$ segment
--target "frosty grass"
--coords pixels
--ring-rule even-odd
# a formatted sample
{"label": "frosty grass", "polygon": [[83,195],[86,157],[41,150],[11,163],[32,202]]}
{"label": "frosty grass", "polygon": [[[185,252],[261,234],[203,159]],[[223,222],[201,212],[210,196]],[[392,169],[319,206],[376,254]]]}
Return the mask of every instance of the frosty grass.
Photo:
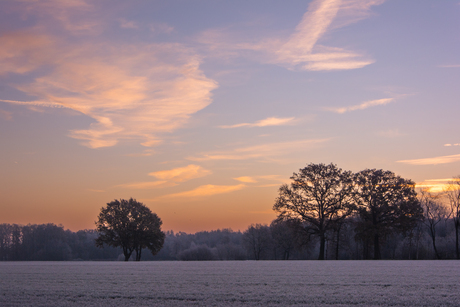
{"label": "frosty grass", "polygon": [[347,306],[351,305],[368,306],[460,306],[460,261],[266,261],[162,262],[151,262],[0,262],[0,306],[189,306]]}

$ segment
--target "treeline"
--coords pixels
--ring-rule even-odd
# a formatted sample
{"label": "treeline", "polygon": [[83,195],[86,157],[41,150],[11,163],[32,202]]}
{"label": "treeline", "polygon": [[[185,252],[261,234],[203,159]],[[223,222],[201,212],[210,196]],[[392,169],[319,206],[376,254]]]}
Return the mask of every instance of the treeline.
{"label": "treeline", "polygon": [[62,225],[49,224],[31,225],[24,226],[15,224],[0,224],[0,260],[5,261],[51,261],[74,260],[113,260],[117,259],[122,250],[115,248],[107,247],[103,249],[96,247],[95,240],[99,234],[94,230],[83,230],[75,232],[68,230],[64,230]]}
{"label": "treeline", "polygon": [[[167,232],[163,248],[154,256],[146,252],[142,260],[293,260],[308,260],[317,259],[320,246],[318,238],[312,237],[308,239],[295,231],[296,226],[284,221],[275,220],[269,225],[253,224],[243,232],[227,229],[198,232],[194,234]],[[82,230],[75,232],[64,230],[63,226],[49,224],[21,226],[16,224],[0,224],[0,261],[31,261],[96,260],[115,261],[124,259],[121,248],[97,248],[95,243],[98,233],[94,230]],[[421,220],[410,233],[394,233],[386,237],[382,243],[382,259],[456,259],[455,244],[455,224],[452,218],[443,220],[435,225],[437,256],[433,246],[430,228]],[[366,259],[366,246],[357,230],[358,221],[356,217],[349,217],[344,221],[339,236],[332,232],[326,237],[325,259],[353,260]]]}

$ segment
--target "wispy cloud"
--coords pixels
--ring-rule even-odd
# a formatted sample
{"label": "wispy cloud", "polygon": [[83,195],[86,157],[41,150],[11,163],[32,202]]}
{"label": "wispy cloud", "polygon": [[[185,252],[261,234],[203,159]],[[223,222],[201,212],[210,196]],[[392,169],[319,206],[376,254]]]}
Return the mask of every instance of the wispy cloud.
{"label": "wispy cloud", "polygon": [[286,125],[290,123],[295,119],[294,117],[286,118],[269,117],[265,119],[257,121],[258,122],[252,123],[243,123],[232,125],[227,125],[220,126],[218,127],[226,129],[230,128],[249,127],[258,127],[275,126]]}
{"label": "wispy cloud", "polygon": [[147,149],[142,152],[136,153],[125,154],[125,156],[132,157],[143,157],[152,156],[154,152],[152,149]]}
{"label": "wispy cloud", "polygon": [[456,143],[452,144],[448,143],[449,144],[444,144],[445,147],[460,146],[460,143]]}
{"label": "wispy cloud", "polygon": [[185,167],[175,168],[173,169],[154,172],[147,174],[160,180],[156,181],[136,182],[117,185],[116,187],[130,189],[144,189],[163,188],[175,186],[179,183],[206,176],[212,173],[211,171],[205,169],[200,166],[191,164]]}
{"label": "wispy cloud", "polygon": [[328,47],[317,44],[318,42],[333,26],[334,21],[336,20],[336,27],[342,27],[350,23],[355,22],[367,16],[371,6],[380,4],[384,1],[363,1],[318,0],[311,2],[307,11],[291,36],[288,41],[281,46],[275,53],[277,55],[276,62],[286,64],[290,67],[302,70],[311,70],[315,71],[324,70],[340,70],[361,68],[374,62],[373,60],[369,59],[358,53],[339,48]]}
{"label": "wispy cloud", "polygon": [[235,191],[240,190],[247,186],[243,184],[235,185],[214,185],[208,184],[210,185],[204,185],[192,190],[163,196],[160,198],[179,198],[198,197],[209,196],[228,193]]}
{"label": "wispy cloud", "polygon": [[402,163],[404,163],[414,165],[433,165],[451,163],[455,162],[460,161],[460,154],[456,154],[458,155],[441,156],[437,157],[420,159],[404,160],[397,161],[397,162]]}
{"label": "wispy cloud", "polygon": [[234,177],[235,180],[245,183],[255,183],[258,181],[254,178],[249,176],[243,176],[235,178]]}
{"label": "wispy cloud", "polygon": [[[206,77],[200,69],[201,58],[185,45],[172,43],[119,45],[115,42],[100,40],[96,32],[91,32],[84,41],[67,39],[68,32],[56,34],[54,30],[62,20],[56,20],[57,15],[50,14],[58,8],[47,11],[44,7],[55,5],[69,18],[69,27],[76,31],[80,22],[74,22],[74,6],[69,6],[66,1],[44,1],[41,7],[28,11],[28,14],[46,14],[47,18],[38,18],[37,25],[21,32],[5,32],[0,38],[0,75],[15,73],[30,76],[31,82],[13,85],[19,90],[38,99],[25,102],[2,100],[10,103],[49,107],[60,106],[75,110],[95,119],[88,129],[70,131],[70,136],[81,141],[83,145],[92,148],[114,146],[121,140],[137,140],[144,146],[153,146],[161,140],[161,134],[172,131],[183,126],[191,115],[212,103],[211,91],[217,87],[217,83]],[[93,12],[94,8],[83,1],[73,1],[84,9]],[[101,22],[95,18],[93,22]]]}
{"label": "wispy cloud", "polygon": [[372,6],[381,4],[385,0],[315,0],[310,3],[308,9],[292,34],[286,39],[282,37],[270,37],[262,39],[255,43],[253,37],[246,42],[238,41],[235,36],[226,29],[220,30],[208,30],[197,40],[209,46],[211,56],[216,54],[220,57],[245,56],[251,55],[258,60],[283,66],[289,69],[317,71],[357,69],[371,64],[375,61],[363,54],[337,47],[330,47],[318,44],[330,30],[342,27],[368,17]]}
{"label": "wispy cloud", "polygon": [[203,153],[202,155],[195,157],[190,157],[187,159],[194,161],[219,160],[241,160],[263,158],[265,159],[278,156],[286,155],[293,152],[297,152],[310,149],[318,146],[330,140],[329,138],[325,139],[315,139],[284,142],[264,144],[246,147],[243,147],[225,151],[216,151],[208,153]]}
{"label": "wispy cloud", "polygon": [[191,164],[185,167],[177,168],[169,170],[166,170],[149,173],[149,175],[161,180],[165,180],[177,182],[182,182],[197,178],[203,177],[208,175],[212,173],[211,171],[205,169],[200,166]]}
{"label": "wispy cloud", "polygon": [[[235,178],[234,179],[241,182],[246,183],[252,184],[253,183],[257,183],[261,182],[261,184],[255,186],[258,187],[268,187],[279,186],[281,182],[282,183],[289,183],[290,179],[289,178],[285,178],[279,175],[262,175],[258,176],[243,176]],[[274,181],[278,183],[262,183],[268,181]]]}
{"label": "wispy cloud", "polygon": [[146,189],[163,188],[175,186],[177,185],[177,183],[170,181],[155,181],[151,182],[138,182],[123,184],[118,185],[115,187],[130,189]]}
{"label": "wispy cloud", "polygon": [[386,99],[381,99],[368,101],[358,105],[356,105],[345,107],[328,107],[324,108],[324,110],[333,112],[341,114],[352,111],[358,110],[362,110],[375,106],[381,105],[385,105],[395,100],[393,99],[395,98],[384,98]]}
{"label": "wispy cloud", "polygon": [[101,4],[93,1],[77,0],[64,1],[58,0],[42,0],[38,1],[32,0],[18,0],[12,4],[12,9],[21,10],[21,17],[32,17],[37,20],[39,27],[46,27],[50,28],[55,27],[60,30],[64,30],[74,35],[92,35],[100,33],[104,25],[100,22],[107,10],[96,7]]}

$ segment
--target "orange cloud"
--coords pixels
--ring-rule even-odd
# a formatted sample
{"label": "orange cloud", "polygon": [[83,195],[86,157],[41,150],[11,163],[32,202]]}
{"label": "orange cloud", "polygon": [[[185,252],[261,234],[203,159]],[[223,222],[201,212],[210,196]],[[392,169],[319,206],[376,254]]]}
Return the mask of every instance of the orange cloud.
{"label": "orange cloud", "polygon": [[176,182],[182,182],[197,178],[203,177],[211,174],[211,171],[205,169],[200,166],[191,164],[185,167],[177,168],[169,170],[160,171],[149,173],[149,175],[161,180],[168,180]]}
{"label": "orange cloud", "polygon": [[233,186],[218,185],[214,185],[208,184],[210,185],[204,185],[192,190],[163,196],[162,198],[178,198],[195,197],[210,196],[220,194],[229,193],[235,191],[240,190],[246,187],[244,184],[235,185]]}
{"label": "orange cloud", "polygon": [[291,179],[287,178],[283,178],[282,176],[278,175],[264,175],[260,176],[243,176],[235,178],[232,179],[245,183],[256,183],[260,181],[275,181],[279,183],[267,184],[259,185],[256,187],[266,187],[279,186],[280,183],[289,183]]}
{"label": "orange cloud", "polygon": [[244,176],[240,177],[234,178],[235,180],[245,183],[255,183],[258,181],[252,177],[248,176]]}
{"label": "orange cloud", "polygon": [[[26,31],[2,34],[0,38],[0,75],[12,73],[30,75],[33,80],[28,83],[14,85],[17,89],[37,99],[32,101],[19,102],[3,100],[15,104],[23,104],[47,107],[52,106],[59,106],[73,109],[94,119],[93,123],[86,129],[70,131],[69,136],[79,140],[87,147],[96,148],[113,146],[121,140],[138,140],[142,145],[150,147],[162,140],[160,134],[173,131],[183,126],[191,115],[212,103],[211,91],[217,87],[217,82],[207,78],[200,69],[200,58],[189,48],[183,45],[173,43],[151,44],[122,44],[99,40],[98,31],[83,32],[92,27],[88,24],[95,23],[102,27],[103,22],[97,18],[101,11],[83,1],[36,1],[24,3],[25,7],[15,7],[37,17],[37,24]],[[77,32],[86,35],[85,40],[67,39]],[[55,28],[60,28],[64,33],[56,33]],[[58,25],[65,23],[64,28]]]}
{"label": "orange cloud", "polygon": [[210,171],[205,169],[200,166],[191,164],[185,167],[177,168],[173,169],[149,173],[150,176],[156,177],[160,181],[138,182],[117,185],[116,187],[131,189],[142,189],[163,188],[175,186],[180,182],[184,182],[189,180],[206,176],[212,173]]}

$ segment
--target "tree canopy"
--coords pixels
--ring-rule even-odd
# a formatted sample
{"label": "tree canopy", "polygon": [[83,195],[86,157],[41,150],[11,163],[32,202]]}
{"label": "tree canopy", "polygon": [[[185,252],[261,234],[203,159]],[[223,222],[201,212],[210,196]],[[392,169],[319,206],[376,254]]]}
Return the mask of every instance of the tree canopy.
{"label": "tree canopy", "polygon": [[273,207],[278,214],[278,218],[283,219],[293,219],[301,221],[304,229],[308,234],[319,236],[320,242],[319,260],[323,260],[325,248],[326,232],[333,229],[338,222],[346,217],[352,212],[353,204],[352,205],[353,188],[352,173],[348,171],[344,171],[332,163],[328,165],[322,164],[310,164],[306,167],[301,169],[290,178],[294,181],[289,185],[282,185],[279,190],[279,194]]}
{"label": "tree canopy", "polygon": [[412,229],[419,220],[423,218],[423,210],[418,200],[414,182],[396,175],[392,172],[388,171],[373,169],[367,169],[359,172],[355,176],[356,192],[356,201],[360,220],[358,224],[359,232],[366,243],[373,244],[374,250],[374,259],[381,259],[380,245],[383,238],[387,235],[395,231],[403,232]]}
{"label": "tree canopy", "polygon": [[96,223],[96,227],[99,234],[95,244],[99,247],[103,247],[104,244],[116,247],[121,247],[126,261],[128,261],[134,251],[136,251],[136,261],[140,261],[142,249],[148,248],[154,256],[163,247],[165,235],[161,230],[162,221],[159,217],[143,204],[132,198],[128,200],[121,199],[112,201],[102,208]]}

